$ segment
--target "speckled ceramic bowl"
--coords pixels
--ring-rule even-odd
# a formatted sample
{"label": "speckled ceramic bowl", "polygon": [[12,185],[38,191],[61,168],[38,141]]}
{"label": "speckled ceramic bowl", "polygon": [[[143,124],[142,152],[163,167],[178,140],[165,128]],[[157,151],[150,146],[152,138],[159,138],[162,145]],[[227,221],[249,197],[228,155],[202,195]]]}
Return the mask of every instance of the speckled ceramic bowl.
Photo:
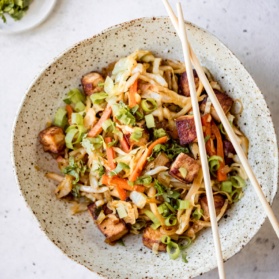
{"label": "speckled ceramic bowl", "polygon": [[[15,124],[13,145],[15,169],[20,188],[27,203],[37,218],[42,229],[50,239],[68,256],[93,271],[107,278],[185,278],[194,277],[216,267],[212,237],[210,229],[203,232],[188,250],[188,264],[184,263],[180,260],[175,261],[169,260],[167,255],[162,253],[157,256],[143,246],[140,236],[129,236],[125,238],[126,246],[109,246],[104,243],[104,237],[93,223],[88,213],[72,217],[68,204],[56,199],[53,192],[55,184],[44,176],[46,171],[55,171],[55,165],[50,155],[42,151],[37,136],[62,102],[63,97],[70,88],[78,86],[82,75],[93,70],[100,70],[104,66],[138,49],[147,49],[162,57],[182,60],[183,56],[180,42],[168,18],[142,18],[113,27],[100,34],[79,43],[60,56],[36,78],[26,95]],[[202,64],[207,67],[222,85],[229,95],[242,101],[244,108],[238,123],[250,140],[249,160],[259,180],[268,201],[272,201],[277,189],[277,172],[278,162],[276,138],[271,118],[263,96],[251,77],[233,54],[216,38],[192,24],[188,24],[191,42]],[[219,226],[224,258],[226,260],[236,253],[256,234],[266,217],[251,185],[248,183],[244,197],[228,211],[226,218],[222,219]]]}

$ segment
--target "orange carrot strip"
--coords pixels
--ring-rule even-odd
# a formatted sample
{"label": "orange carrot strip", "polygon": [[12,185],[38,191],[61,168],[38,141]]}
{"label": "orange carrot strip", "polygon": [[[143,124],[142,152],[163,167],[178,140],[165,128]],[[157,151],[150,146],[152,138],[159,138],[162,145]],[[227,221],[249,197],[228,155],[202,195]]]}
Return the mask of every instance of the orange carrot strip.
{"label": "orange carrot strip", "polygon": [[108,144],[112,142],[112,141],[111,137],[106,137],[105,139],[105,143],[107,144],[106,148],[106,152],[108,161],[108,164],[110,168],[110,170],[112,170],[116,168],[116,163],[114,162],[115,156],[115,152],[113,148],[108,146]]}
{"label": "orange carrot strip", "polygon": [[130,151],[130,147],[124,135],[123,136],[121,140],[120,138],[120,143],[121,147],[124,152],[129,153]]}
{"label": "orange carrot strip", "polygon": [[66,105],[66,108],[65,106],[67,113],[68,122],[71,126],[71,121],[73,110],[72,106],[70,105]]}
{"label": "orange carrot strip", "polygon": [[217,177],[218,181],[225,181],[227,180],[227,176],[225,172],[223,172],[223,170],[225,166],[224,156],[223,143],[222,139],[221,134],[218,128],[214,122],[212,122],[212,131],[214,134],[216,138],[217,142],[217,156],[220,156],[223,160],[224,161],[220,162],[220,166],[218,170],[217,171]]}
{"label": "orange carrot strip", "polygon": [[117,185],[115,185],[117,191],[119,195],[119,198],[123,201],[125,201],[127,198],[127,194],[126,190],[125,190],[119,186]]}
{"label": "orange carrot strip", "polygon": [[206,145],[206,149],[207,153],[211,156],[216,155],[216,151],[214,146],[213,141],[211,134],[212,133],[211,128],[211,121],[209,121],[209,119],[211,116],[210,114],[206,114],[201,117],[202,123],[202,124],[205,128],[204,134],[206,135],[204,136],[209,136],[209,138],[205,145]]}
{"label": "orange carrot strip", "polygon": [[111,185],[116,186],[122,187],[121,188],[129,191],[133,191],[144,192],[145,188],[144,186],[138,185],[129,185],[128,181],[125,179],[118,176],[114,176],[110,177],[107,175],[105,174],[102,176],[101,183],[107,186]]}
{"label": "orange carrot strip", "polygon": [[168,140],[168,139],[167,135],[156,140],[150,145],[149,146],[139,160],[137,164],[130,177],[130,181],[135,182],[138,177],[142,171],[147,160],[147,159],[151,154],[153,149],[157,144],[161,144],[167,142]]}
{"label": "orange carrot strip", "polygon": [[110,117],[112,113],[112,110],[109,104],[103,112],[101,117],[94,127],[92,127],[88,134],[88,137],[94,137],[98,135],[102,132],[102,123]]}
{"label": "orange carrot strip", "polygon": [[130,108],[134,107],[137,103],[136,100],[136,96],[138,84],[138,80],[137,80],[130,86],[129,91],[129,106]]}

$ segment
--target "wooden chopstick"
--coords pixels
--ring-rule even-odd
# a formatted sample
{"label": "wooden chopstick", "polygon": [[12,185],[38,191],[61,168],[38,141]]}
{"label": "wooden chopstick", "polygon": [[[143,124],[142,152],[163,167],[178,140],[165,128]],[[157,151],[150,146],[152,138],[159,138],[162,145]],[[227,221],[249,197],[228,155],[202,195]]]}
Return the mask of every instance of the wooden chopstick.
{"label": "wooden chopstick", "polygon": [[[237,140],[237,138],[215,94],[204,72],[200,63],[189,43],[191,59],[193,65],[213,105],[230,139],[246,173],[265,211],[276,234],[279,239],[279,223],[271,207],[267,201],[261,188],[244,152],[241,147]],[[173,25],[177,32],[179,36],[178,21],[172,9],[167,0],[162,0],[165,6]]]}
{"label": "wooden chopstick", "polygon": [[177,9],[179,24],[180,37],[182,45],[185,63],[188,80],[189,84],[191,100],[195,124],[197,136],[199,149],[204,181],[205,185],[207,199],[209,208],[209,212],[214,243],[219,274],[219,278],[225,278],[225,275],[223,259],[220,240],[217,222],[214,202],[209,170],[204,138],[199,107],[195,84],[194,80],[193,71],[190,59],[190,50],[187,36],[185,26],[181,4],[177,2]]}

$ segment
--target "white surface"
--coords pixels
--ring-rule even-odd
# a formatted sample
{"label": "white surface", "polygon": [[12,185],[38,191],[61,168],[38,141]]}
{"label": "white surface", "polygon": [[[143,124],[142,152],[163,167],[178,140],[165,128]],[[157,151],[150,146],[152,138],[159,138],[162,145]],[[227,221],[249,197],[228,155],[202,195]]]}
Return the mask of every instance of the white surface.
{"label": "white surface", "polygon": [[55,6],[56,0],[36,0],[38,1],[33,1],[30,5],[28,10],[25,13],[21,20],[17,21],[16,21],[11,17],[9,15],[5,14],[6,19],[6,23],[1,20],[0,21],[0,31],[1,33],[10,34],[18,33],[26,31],[31,29],[37,26],[44,21],[51,12],[54,6]]}
{"label": "white surface", "polygon": [[[25,91],[38,72],[56,56],[75,42],[91,36],[112,25],[143,16],[154,16],[167,15],[160,0],[139,1],[116,0],[87,0],[73,1],[59,0],[52,14],[43,24],[32,30],[19,35],[8,36],[0,35],[0,84],[1,104],[0,115],[1,123],[0,152],[1,156],[0,167],[0,177],[2,184],[0,188],[1,201],[0,206],[0,278],[6,279],[53,278],[81,279],[98,277],[83,267],[70,260],[52,244],[40,230],[36,221],[31,212],[27,208],[19,192],[14,178],[10,160],[11,130],[15,115]],[[265,96],[272,113],[278,135],[279,116],[278,112],[279,100],[278,96],[279,84],[278,72],[279,62],[279,57],[277,53],[279,45],[279,22],[278,18],[279,4],[277,0],[260,1],[244,0],[193,0],[183,2],[185,17],[190,21],[212,32],[234,52],[254,78]],[[225,264],[227,278],[242,278],[253,279],[262,278],[273,279],[278,278],[279,268],[278,262],[279,254],[279,243],[270,225],[267,221],[256,236],[244,249]],[[218,274],[215,269],[200,278],[217,278]],[[278,219],[279,203],[278,194],[273,207]]]}

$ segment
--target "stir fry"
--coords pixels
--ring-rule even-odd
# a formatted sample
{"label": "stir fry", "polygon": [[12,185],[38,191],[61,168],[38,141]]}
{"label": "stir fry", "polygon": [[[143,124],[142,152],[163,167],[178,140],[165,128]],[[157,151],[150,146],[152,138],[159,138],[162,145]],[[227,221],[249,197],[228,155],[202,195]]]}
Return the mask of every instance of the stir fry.
{"label": "stir fry", "polygon": [[[90,72],[81,77],[82,88],[70,89],[64,100],[65,104],[58,109],[50,126],[40,132],[39,137],[44,150],[51,153],[56,161],[61,174],[49,172],[45,175],[59,183],[55,191],[57,198],[71,201],[73,214],[88,210],[99,229],[105,236],[107,244],[114,244],[128,234],[142,234],[143,244],[154,252],[167,251],[172,259],[179,257],[183,249],[193,241],[201,230],[210,226],[209,212],[202,173],[187,76],[184,64],[180,62],[157,57],[149,51],[139,50],[111,64],[99,72]],[[228,208],[242,197],[246,176],[233,147],[194,69],[195,84],[199,102],[215,204],[217,222],[224,216]],[[245,152],[248,153],[248,140],[236,125],[236,101],[229,97],[214,79],[208,70],[204,68],[205,73]]]}

